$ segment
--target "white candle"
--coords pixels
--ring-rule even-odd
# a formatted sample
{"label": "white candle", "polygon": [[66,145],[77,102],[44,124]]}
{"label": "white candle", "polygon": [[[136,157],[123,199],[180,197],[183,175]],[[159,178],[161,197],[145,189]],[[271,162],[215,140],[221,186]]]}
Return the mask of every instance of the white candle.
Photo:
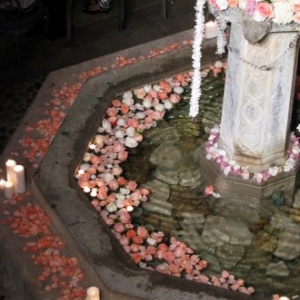
{"label": "white candle", "polygon": [[15,177],[15,189],[17,193],[24,193],[26,189],[25,178],[25,171],[23,166],[21,165],[16,165],[13,169]]}
{"label": "white candle", "polygon": [[100,300],[100,293],[98,288],[96,287],[89,287],[87,290],[87,295],[85,300]]}
{"label": "white candle", "polygon": [[1,179],[0,182],[0,190],[4,190],[5,180]]}
{"label": "white candle", "polygon": [[209,22],[205,24],[205,38],[208,39],[215,38],[217,36],[218,28],[217,22],[209,21]]}
{"label": "white candle", "polygon": [[291,300],[287,297],[283,296],[278,299],[280,300]]}
{"label": "white candle", "polygon": [[87,186],[84,186],[83,191],[86,193],[90,193],[91,189]]}
{"label": "white candle", "polygon": [[16,161],[15,161],[11,159],[9,159],[8,161],[7,159],[6,165],[6,169],[7,181],[12,182],[14,182],[15,176],[14,178],[14,173],[13,169],[16,165]]}
{"label": "white candle", "polygon": [[13,182],[10,181],[6,181],[4,185],[4,194],[6,198],[11,198],[12,194],[13,196],[14,190],[14,186]]}

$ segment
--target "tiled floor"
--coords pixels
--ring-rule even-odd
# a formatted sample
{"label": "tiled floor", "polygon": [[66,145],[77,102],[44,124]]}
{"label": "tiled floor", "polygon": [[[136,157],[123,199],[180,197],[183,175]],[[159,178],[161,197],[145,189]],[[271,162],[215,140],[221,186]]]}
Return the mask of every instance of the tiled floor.
{"label": "tiled floor", "polygon": [[[51,37],[32,38],[27,35],[21,36],[21,62],[17,63],[13,39],[0,34],[0,154],[20,120],[49,72],[66,67],[107,54],[121,50],[192,28],[194,24],[194,10],[195,0],[175,0],[173,5],[168,1],[168,19],[163,19],[162,0],[129,0],[126,29],[118,32],[117,7],[116,3],[108,14],[87,15],[82,12],[83,0],[73,0],[73,45],[68,47],[65,37],[53,37],[53,31]],[[56,22],[59,16],[53,14],[49,22]],[[43,25],[42,23],[34,30],[38,31]],[[64,1],[57,1],[59,6]],[[61,27],[62,31],[66,28]]]}

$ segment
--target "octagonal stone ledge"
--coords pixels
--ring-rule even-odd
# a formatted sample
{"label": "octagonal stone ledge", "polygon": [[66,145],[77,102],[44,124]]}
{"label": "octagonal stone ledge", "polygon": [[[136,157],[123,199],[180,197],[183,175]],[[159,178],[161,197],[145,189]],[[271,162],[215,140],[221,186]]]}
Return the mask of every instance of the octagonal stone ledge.
{"label": "octagonal stone ledge", "polygon": [[[104,73],[87,81],[74,103],[60,129],[32,179],[32,189],[35,196],[50,216],[65,241],[77,254],[90,281],[101,289],[101,299],[108,300],[120,299],[124,300],[157,299],[192,300],[196,299],[217,300],[239,300],[250,299],[247,295],[227,290],[176,278],[140,268],[133,263],[99,215],[90,204],[88,199],[78,187],[73,176],[76,168],[80,162],[89,142],[99,126],[107,108],[115,96],[129,89],[186,71],[191,69],[191,47],[186,47],[151,59],[147,59],[131,65]],[[207,40],[204,46],[203,65],[215,60],[215,44]]]}

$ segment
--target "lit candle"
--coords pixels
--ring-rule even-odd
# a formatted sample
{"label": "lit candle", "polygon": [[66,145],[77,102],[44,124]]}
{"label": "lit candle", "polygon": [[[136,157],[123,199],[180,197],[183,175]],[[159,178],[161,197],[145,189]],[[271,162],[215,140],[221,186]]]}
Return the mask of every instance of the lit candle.
{"label": "lit candle", "polygon": [[23,166],[21,165],[15,165],[13,169],[15,177],[15,189],[17,193],[24,193],[26,189],[25,178],[25,171]]}
{"label": "lit candle", "polygon": [[5,180],[1,179],[0,182],[0,190],[4,190]]}
{"label": "lit candle", "polygon": [[87,186],[84,186],[83,191],[86,193],[90,193],[91,189]]}
{"label": "lit candle", "polygon": [[291,300],[287,297],[283,296],[278,299],[280,300]]}
{"label": "lit candle", "polygon": [[14,182],[15,176],[14,178],[14,173],[13,169],[16,165],[16,161],[15,161],[11,159],[9,159],[8,161],[7,159],[6,165],[6,169],[7,181],[12,182]]}
{"label": "lit candle", "polygon": [[14,190],[14,186],[13,182],[9,181],[6,181],[4,184],[4,194],[6,198],[11,198],[12,194],[13,196]]}
{"label": "lit candle", "polygon": [[86,300],[100,300],[100,293],[98,288],[96,287],[89,287],[87,290],[87,295],[85,299]]}
{"label": "lit candle", "polygon": [[205,24],[205,38],[208,39],[215,38],[217,36],[218,28],[217,22],[210,21]]}

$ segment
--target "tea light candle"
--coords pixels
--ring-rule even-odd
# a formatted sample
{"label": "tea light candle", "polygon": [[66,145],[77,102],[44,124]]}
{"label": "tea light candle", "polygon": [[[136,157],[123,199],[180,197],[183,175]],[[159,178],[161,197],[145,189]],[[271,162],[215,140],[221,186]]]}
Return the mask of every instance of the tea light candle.
{"label": "tea light candle", "polygon": [[4,194],[6,198],[11,198],[12,194],[13,196],[14,190],[14,186],[13,182],[9,181],[6,181],[4,184]]}
{"label": "tea light candle", "polygon": [[14,173],[13,169],[16,165],[16,161],[15,161],[11,159],[9,159],[8,161],[7,159],[6,165],[6,169],[7,181],[12,182],[14,182],[15,176],[14,178]]}
{"label": "tea light candle", "polygon": [[91,189],[87,186],[84,186],[83,191],[86,193],[90,193]]}
{"label": "tea light candle", "polygon": [[25,178],[25,170],[23,166],[21,165],[15,165],[13,169],[15,176],[15,189],[17,193],[24,193],[26,189]]}
{"label": "tea light candle", "polygon": [[98,288],[96,287],[89,287],[87,290],[87,295],[85,300],[100,300],[100,293]]}
{"label": "tea light candle", "polygon": [[217,36],[218,28],[217,22],[210,21],[205,24],[205,38],[208,39],[215,38]]}
{"label": "tea light candle", "polygon": [[4,190],[5,180],[1,179],[0,182],[0,190]]}

